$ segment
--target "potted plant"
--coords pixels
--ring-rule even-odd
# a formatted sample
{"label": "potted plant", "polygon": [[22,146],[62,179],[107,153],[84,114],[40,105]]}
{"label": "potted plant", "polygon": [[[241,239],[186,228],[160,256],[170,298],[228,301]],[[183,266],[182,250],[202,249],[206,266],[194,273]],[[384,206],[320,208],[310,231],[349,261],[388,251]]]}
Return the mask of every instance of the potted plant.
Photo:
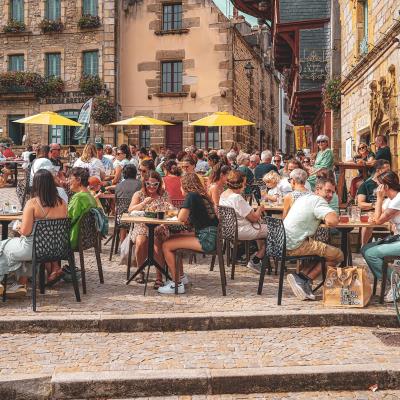
{"label": "potted plant", "polygon": [[78,24],[79,28],[82,29],[90,29],[97,28],[101,25],[100,18],[99,16],[88,15],[84,15],[79,19]]}
{"label": "potted plant", "polygon": [[26,28],[26,26],[24,22],[14,20],[10,20],[6,23],[8,24],[3,27],[3,32],[6,33],[17,33],[24,32]]}
{"label": "potted plant", "polygon": [[58,77],[51,76],[47,78],[45,83],[46,87],[46,95],[50,96],[54,94],[58,94],[63,92],[64,88],[64,83],[62,79]]}
{"label": "potted plant", "polygon": [[84,75],[81,77],[80,84],[80,90],[85,94],[89,96],[93,96],[101,93],[101,92],[103,88],[103,83],[99,76],[97,75]]}
{"label": "potted plant", "polygon": [[106,125],[116,120],[116,114],[115,105],[106,97],[101,96],[95,98],[93,102],[92,115],[95,122],[101,125]]}
{"label": "potted plant", "polygon": [[340,86],[341,82],[340,77],[336,76],[327,81],[323,89],[323,97],[324,105],[329,109],[335,112],[339,112],[341,107],[341,97]]}
{"label": "potted plant", "polygon": [[63,29],[63,24],[60,19],[56,20],[50,20],[46,18],[44,19],[43,19],[39,25],[43,33],[50,33],[61,32]]}

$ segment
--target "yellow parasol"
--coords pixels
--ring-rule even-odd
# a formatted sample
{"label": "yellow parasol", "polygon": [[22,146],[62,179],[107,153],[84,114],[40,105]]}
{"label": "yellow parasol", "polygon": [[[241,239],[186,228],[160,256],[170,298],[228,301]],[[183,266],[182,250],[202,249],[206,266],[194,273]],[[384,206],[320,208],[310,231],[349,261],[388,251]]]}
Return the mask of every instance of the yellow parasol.
{"label": "yellow parasol", "polygon": [[149,117],[143,116],[136,116],[131,118],[123,120],[109,124],[109,125],[114,126],[133,126],[152,125],[159,125],[161,126],[172,125],[174,124],[168,122]]}
{"label": "yellow parasol", "polygon": [[218,127],[227,126],[244,126],[255,125],[255,123],[242,119],[226,112],[216,112],[208,116],[200,119],[189,124],[192,126],[220,126]]}
{"label": "yellow parasol", "polygon": [[45,111],[47,112],[42,112],[38,114],[20,119],[13,121],[18,123],[25,124],[51,125],[68,126],[83,126],[77,122],[51,111]]}

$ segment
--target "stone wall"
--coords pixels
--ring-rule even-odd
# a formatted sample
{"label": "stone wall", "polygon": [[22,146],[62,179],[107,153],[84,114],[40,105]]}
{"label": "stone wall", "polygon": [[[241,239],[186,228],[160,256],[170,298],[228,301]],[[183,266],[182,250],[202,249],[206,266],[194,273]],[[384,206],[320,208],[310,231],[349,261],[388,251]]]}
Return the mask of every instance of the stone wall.
{"label": "stone wall", "polygon": [[[0,72],[8,71],[8,56],[12,54],[25,54],[25,71],[34,72],[43,75],[45,70],[45,54],[52,52],[61,52],[61,77],[65,84],[65,91],[70,95],[58,96],[53,99],[28,99],[22,95],[18,98],[5,100],[0,97],[0,126],[3,130],[3,134],[7,134],[7,115],[13,114],[30,115],[43,111],[79,110],[83,104],[85,97],[79,90],[79,83],[82,72],[82,52],[89,50],[98,50],[100,55],[99,62],[99,74],[106,86],[112,100],[115,96],[116,77],[115,70],[115,0],[99,0],[99,15],[101,22],[100,28],[81,30],[77,24],[81,16],[82,0],[66,0],[62,2],[61,20],[65,26],[61,33],[43,34],[38,26],[44,17],[44,0],[26,0],[24,13],[26,29],[25,33],[11,34],[0,33]],[[48,143],[48,131],[46,127],[36,126],[29,126],[29,142]],[[0,32],[7,22],[9,13],[9,0],[2,0],[0,4]],[[113,135],[113,129],[93,125],[92,130],[99,134],[104,134],[107,141],[112,141]]]}

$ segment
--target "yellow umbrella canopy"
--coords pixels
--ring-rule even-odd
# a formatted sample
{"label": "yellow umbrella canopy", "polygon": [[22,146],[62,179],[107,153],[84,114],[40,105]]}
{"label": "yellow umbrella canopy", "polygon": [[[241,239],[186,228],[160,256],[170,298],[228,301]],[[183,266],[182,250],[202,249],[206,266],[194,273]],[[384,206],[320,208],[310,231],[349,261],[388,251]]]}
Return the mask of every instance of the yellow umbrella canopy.
{"label": "yellow umbrella canopy", "polygon": [[77,122],[51,111],[47,111],[35,115],[16,120],[14,122],[25,124],[51,125],[68,126],[83,126]]}
{"label": "yellow umbrella canopy", "polygon": [[123,120],[109,124],[109,125],[116,126],[131,126],[152,125],[158,125],[163,126],[168,125],[172,125],[174,124],[168,122],[149,117],[145,116],[136,116],[131,118]]}
{"label": "yellow umbrella canopy", "polygon": [[255,125],[255,123],[242,119],[226,112],[216,112],[208,116],[200,119],[189,124],[192,126],[220,126],[218,127],[227,126],[244,126]]}

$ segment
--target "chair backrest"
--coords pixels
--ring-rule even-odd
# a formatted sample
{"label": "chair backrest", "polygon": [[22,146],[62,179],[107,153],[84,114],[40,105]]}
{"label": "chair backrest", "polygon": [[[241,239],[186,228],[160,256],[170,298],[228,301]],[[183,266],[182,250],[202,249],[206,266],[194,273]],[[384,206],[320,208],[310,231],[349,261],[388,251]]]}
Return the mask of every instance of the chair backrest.
{"label": "chair backrest", "polygon": [[34,223],[33,232],[33,261],[37,263],[64,260],[68,260],[72,252],[70,242],[70,237],[71,223],[69,218],[64,218],[60,219],[46,219],[38,220]]}
{"label": "chair backrest", "polygon": [[84,213],[80,218],[79,223],[78,221],[79,227],[78,239],[79,249],[82,250],[87,250],[93,248],[97,244],[98,240],[98,233],[96,227],[96,223],[95,218],[93,214],[90,209]]}
{"label": "chair backrest", "polygon": [[281,259],[286,256],[286,238],[285,231],[282,219],[275,218],[271,217],[263,217],[264,221],[267,225],[266,250],[266,256]]}
{"label": "chair backrest", "polygon": [[220,228],[221,232],[221,239],[228,240],[237,240],[238,232],[238,226],[236,213],[234,208],[222,206],[218,206],[218,211]]}
{"label": "chair backrest", "polygon": [[258,205],[260,205],[261,197],[261,190],[259,185],[258,184],[254,184],[249,188],[251,188],[251,192]]}
{"label": "chair backrest", "polygon": [[318,227],[318,228],[314,236],[314,238],[317,242],[318,241],[328,244],[330,240],[330,232],[329,228],[322,227]]}
{"label": "chair backrest", "polygon": [[119,228],[125,228],[129,229],[129,224],[125,224],[121,223],[121,218],[124,213],[128,213],[128,209],[131,202],[131,198],[120,197],[116,197],[115,212],[115,226]]}
{"label": "chair backrest", "polygon": [[30,182],[31,164],[29,164],[25,171],[25,177],[17,182],[16,191],[17,197],[21,205],[21,208],[24,208],[25,204],[28,199],[30,191]]}

